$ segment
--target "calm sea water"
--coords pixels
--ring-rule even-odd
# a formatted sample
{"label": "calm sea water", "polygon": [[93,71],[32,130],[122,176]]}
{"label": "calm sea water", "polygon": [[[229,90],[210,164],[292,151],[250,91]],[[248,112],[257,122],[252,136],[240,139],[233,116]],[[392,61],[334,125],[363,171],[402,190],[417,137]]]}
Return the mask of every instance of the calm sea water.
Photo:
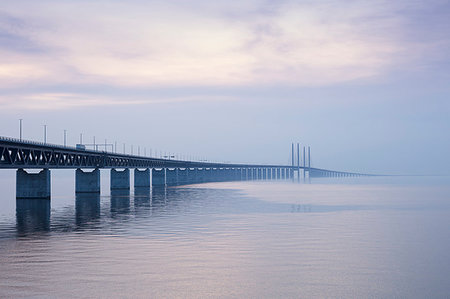
{"label": "calm sea water", "polygon": [[101,196],[75,196],[72,172],[53,171],[53,196],[51,201],[16,201],[14,172],[4,171],[0,177],[0,297],[81,298],[200,298],[450,298],[450,178],[377,178],[355,179],[315,179],[310,184],[286,182],[249,182],[215,183],[157,190],[132,190],[128,193],[109,194],[107,182]]}

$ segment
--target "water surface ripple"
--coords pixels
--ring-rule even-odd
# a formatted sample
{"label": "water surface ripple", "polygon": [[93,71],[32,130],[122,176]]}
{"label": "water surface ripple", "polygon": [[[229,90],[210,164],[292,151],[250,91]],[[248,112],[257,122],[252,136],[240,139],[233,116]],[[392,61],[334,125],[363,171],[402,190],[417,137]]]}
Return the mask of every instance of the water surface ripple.
{"label": "water surface ripple", "polygon": [[174,188],[115,192],[105,195],[74,195],[72,188],[57,191],[51,200],[16,200],[10,190],[11,183],[3,182],[0,186],[5,191],[0,199],[0,297],[91,298],[134,297],[177,298],[181,297],[274,298],[448,298],[450,294],[450,185],[448,179],[408,182],[391,179],[379,180],[323,180],[306,183],[254,182],[215,183]]}

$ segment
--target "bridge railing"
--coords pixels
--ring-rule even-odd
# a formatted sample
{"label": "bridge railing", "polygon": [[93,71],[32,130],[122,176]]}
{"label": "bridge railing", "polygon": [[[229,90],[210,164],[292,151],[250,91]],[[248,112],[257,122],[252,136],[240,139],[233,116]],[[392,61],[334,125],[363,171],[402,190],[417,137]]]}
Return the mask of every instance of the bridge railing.
{"label": "bridge railing", "polygon": [[79,150],[79,149],[73,146],[66,146],[58,144],[49,143],[36,141],[24,139],[15,138],[11,137],[0,136],[0,141],[5,141],[21,143],[27,144],[40,146],[44,146],[55,147],[63,149],[70,149]]}
{"label": "bridge railing", "polygon": [[[90,149],[81,149],[74,146],[66,146],[59,144],[29,140],[3,136],[0,136],[0,142],[3,141],[17,143],[21,144],[39,146],[50,147],[65,150],[71,150],[80,151],[88,153],[90,152],[101,153],[107,153],[113,155],[126,156],[132,158],[140,158],[165,161],[193,162],[195,161],[187,160],[169,159],[154,157],[143,156],[123,153],[119,153],[112,151],[108,151],[105,147],[105,150]],[[212,163],[216,163],[218,162],[207,161]],[[103,144],[98,144],[101,145]]]}

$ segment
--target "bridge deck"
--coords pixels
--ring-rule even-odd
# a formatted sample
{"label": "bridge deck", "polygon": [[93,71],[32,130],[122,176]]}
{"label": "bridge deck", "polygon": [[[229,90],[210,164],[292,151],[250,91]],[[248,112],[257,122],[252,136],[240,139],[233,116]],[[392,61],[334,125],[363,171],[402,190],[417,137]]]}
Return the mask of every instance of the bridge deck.
{"label": "bridge deck", "polygon": [[121,154],[104,151],[84,150],[73,147],[50,144],[46,144],[38,142],[26,141],[10,138],[0,137],[0,168],[6,169],[29,168],[125,168],[262,168],[290,168],[293,166],[281,165],[241,164],[191,161],[153,158],[133,155]]}

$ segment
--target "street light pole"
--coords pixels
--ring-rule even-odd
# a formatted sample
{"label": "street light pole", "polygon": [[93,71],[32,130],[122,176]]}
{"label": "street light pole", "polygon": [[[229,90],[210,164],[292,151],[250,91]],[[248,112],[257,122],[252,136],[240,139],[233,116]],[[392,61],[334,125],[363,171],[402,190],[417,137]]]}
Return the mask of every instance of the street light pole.
{"label": "street light pole", "polygon": [[47,125],[44,125],[44,142],[46,145],[47,139]]}
{"label": "street light pole", "polygon": [[64,146],[66,146],[66,134],[67,130],[64,130]]}
{"label": "street light pole", "polygon": [[22,141],[22,123],[23,119],[19,119],[20,123],[20,141]]}

